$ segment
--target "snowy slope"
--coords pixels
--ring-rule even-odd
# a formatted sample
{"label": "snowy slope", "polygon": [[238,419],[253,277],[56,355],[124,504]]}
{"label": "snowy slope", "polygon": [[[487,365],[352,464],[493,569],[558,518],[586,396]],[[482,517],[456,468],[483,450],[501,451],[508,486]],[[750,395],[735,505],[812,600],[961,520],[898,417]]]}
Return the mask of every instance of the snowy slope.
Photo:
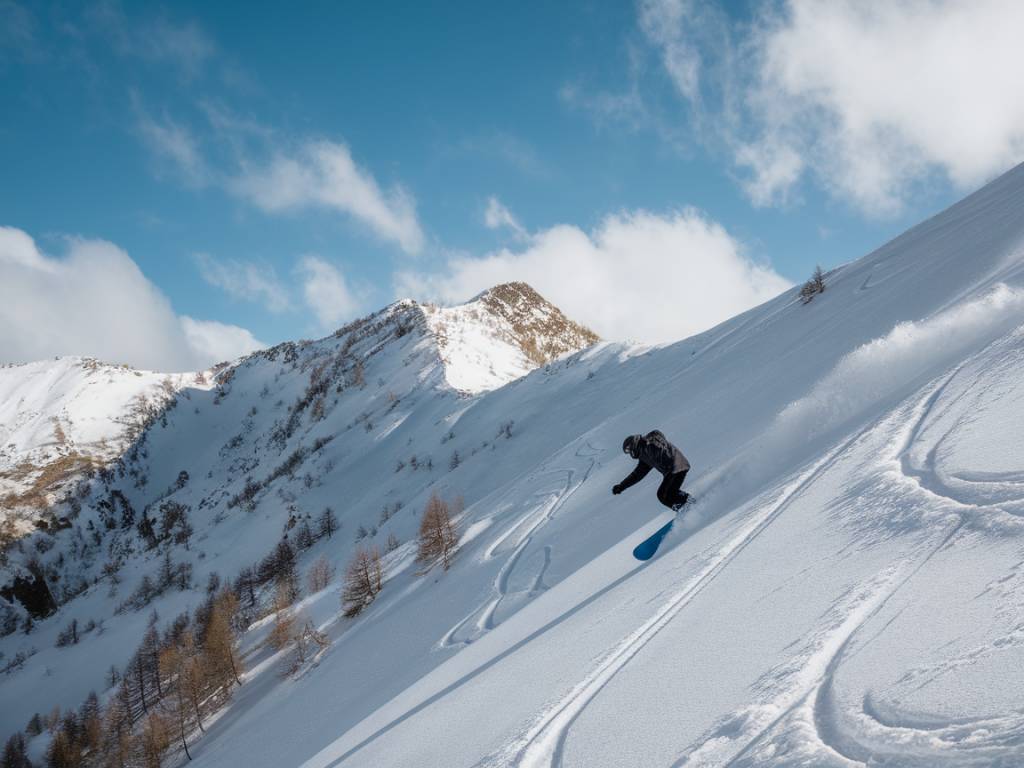
{"label": "snowy slope", "polygon": [[[185,385],[157,412],[104,379],[97,384],[90,362],[54,395],[28,374],[39,368],[50,380],[80,369],[72,362],[14,368],[11,404],[10,438],[24,455],[34,449],[33,436],[58,413],[75,412],[74,424],[90,425],[89,414],[104,413],[107,424],[136,423],[128,417],[139,408],[152,425],[124,449],[120,460],[98,476],[88,492],[47,509],[54,519],[70,521],[68,529],[34,534],[5,553],[0,589],[10,588],[20,578],[34,581],[29,565],[35,560],[61,610],[45,622],[37,612],[31,634],[15,633],[0,639],[0,662],[28,657],[5,681],[0,720],[12,727],[36,711],[77,705],[92,688],[103,690],[103,675],[110,665],[124,666],[144,630],[151,609],[168,619],[200,602],[211,572],[232,580],[242,568],[253,565],[301,522],[313,523],[325,506],[333,506],[344,528],[344,541],[330,555],[341,566],[353,551],[357,532],[365,529],[368,541],[383,547],[390,532],[407,542],[417,529],[411,508],[399,516],[402,507],[444,478],[455,451],[471,462],[476,454],[495,449],[501,424],[488,425],[486,437],[451,435],[455,417],[469,405],[466,392],[450,382],[481,384],[479,360],[463,350],[465,338],[488,341],[515,362],[517,372],[536,366],[517,345],[512,317],[522,310],[562,325],[544,348],[551,359],[588,341],[591,336],[526,287],[499,287],[465,306],[441,310],[404,300],[316,342],[287,343],[253,355],[216,375],[167,379]],[[164,509],[172,503],[186,505],[194,535],[182,545],[146,542],[139,532],[146,517],[159,529]],[[157,582],[167,553],[176,568],[191,568],[193,590],[168,589],[150,601],[134,600],[145,578]],[[55,648],[57,634],[72,620],[99,626],[73,647]],[[21,626],[28,618],[19,603],[0,600],[4,627]],[[161,380],[158,387],[166,398],[175,391]],[[40,684],[51,678],[63,681],[60,689]],[[96,438],[83,429],[74,439]]]}
{"label": "snowy slope", "polygon": [[[600,344],[473,398],[455,390],[427,314],[401,303],[329,339],[255,354],[210,392],[185,391],[165,421],[148,432],[138,462],[112,481],[139,510],[169,497],[191,506],[195,536],[172,556],[192,563],[194,589],[166,594],[142,610],[111,615],[111,607],[160,561],[125,530],[106,535],[126,551],[118,586],[101,580],[26,636],[0,639],[6,654],[33,643],[39,652],[3,681],[2,721],[18,727],[34,709],[77,703],[107,665],[130,653],[154,607],[163,621],[198,601],[212,570],[228,576],[262,556],[289,521],[333,504],[344,527],[303,554],[303,566],[322,553],[341,567],[353,552],[359,525],[404,542],[385,556],[388,581],[374,604],[356,620],[340,616],[337,585],[303,598],[298,609],[326,632],[332,645],[299,675],[281,676],[288,659],[265,648],[268,621],[257,622],[241,638],[248,670],[229,707],[191,744],[195,764],[268,766],[1013,765],[1024,761],[1024,524],[1024,266],[1024,168],[1017,168],[951,209],[827,277],[827,290],[805,306],[792,291],[699,336],[656,349]],[[668,518],[655,501],[653,479],[616,498],[608,490],[632,468],[618,449],[624,435],[658,427],[681,445],[694,466],[687,484],[698,499],[656,558],[643,566],[630,556],[631,548]],[[410,543],[426,498],[432,490],[465,496],[462,545],[451,570],[416,576]],[[69,648],[53,649],[52,636],[72,617],[106,616],[105,631]],[[231,505],[249,478],[260,486],[244,503]],[[294,472],[275,471],[297,455]],[[174,489],[182,469],[191,480]]]}
{"label": "snowy slope", "polygon": [[[398,584],[361,625],[345,629],[313,675],[280,686],[251,707],[240,698],[236,721],[202,745],[202,765],[226,765],[241,755],[260,764],[359,765],[734,765],[1013,764],[1022,759],[1020,582],[1023,449],[1014,437],[1023,417],[1020,348],[1024,171],[1019,169],[948,212],[830,277],[828,291],[804,307],[790,293],[698,338],[621,360],[622,350],[599,348],[550,376],[537,374],[487,397],[459,420],[466,426],[493,413],[537,414],[538,430],[566,434],[564,445],[523,468],[509,468],[510,480],[468,511],[474,521],[488,521],[451,573],[408,591]],[[649,486],[613,500],[607,488],[629,469],[617,451],[622,435],[657,425],[682,442],[695,467],[693,487],[701,497],[685,528],[650,566],[640,567],[628,555],[630,547],[662,521]]]}

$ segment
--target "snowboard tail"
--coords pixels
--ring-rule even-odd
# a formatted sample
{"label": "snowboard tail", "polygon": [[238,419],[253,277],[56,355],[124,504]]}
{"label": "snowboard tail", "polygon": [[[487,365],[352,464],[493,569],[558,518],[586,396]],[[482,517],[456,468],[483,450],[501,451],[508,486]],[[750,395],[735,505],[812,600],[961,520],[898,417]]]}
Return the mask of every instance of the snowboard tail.
{"label": "snowboard tail", "polygon": [[633,555],[637,560],[644,561],[649,560],[656,552],[662,541],[674,525],[676,518],[674,518],[660,528],[652,535],[635,547],[633,551]]}
{"label": "snowboard tail", "polygon": [[[656,531],[650,536],[635,547],[633,551],[633,557],[640,561],[646,561],[652,558],[657,551],[660,545],[681,515],[680,510],[675,517]],[[692,501],[692,497],[688,497],[688,503],[683,504],[683,509]]]}

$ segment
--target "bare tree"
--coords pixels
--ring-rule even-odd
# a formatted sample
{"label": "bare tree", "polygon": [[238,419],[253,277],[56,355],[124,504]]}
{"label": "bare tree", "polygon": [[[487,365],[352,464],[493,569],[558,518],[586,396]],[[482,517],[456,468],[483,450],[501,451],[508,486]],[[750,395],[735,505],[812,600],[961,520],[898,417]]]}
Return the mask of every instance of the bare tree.
{"label": "bare tree", "polygon": [[294,634],[294,653],[292,663],[287,673],[291,674],[298,670],[307,660],[311,654],[316,654],[329,646],[327,635],[315,628],[311,620],[306,619],[301,628]]}
{"label": "bare tree", "polygon": [[307,574],[307,587],[310,594],[321,591],[327,587],[333,579],[335,574],[334,568],[325,556],[320,556],[313,564],[310,568]]}
{"label": "bare tree", "polygon": [[452,518],[462,512],[462,498],[457,498],[450,504],[444,500],[435,492],[429,499],[423,514],[419,531],[417,560],[422,566],[421,573],[426,573],[438,560],[442,563],[445,570],[449,568],[458,546],[459,532]]}
{"label": "bare tree", "polygon": [[381,591],[383,583],[383,570],[379,550],[375,547],[369,550],[359,547],[356,552],[346,571],[345,584],[342,596],[345,617],[354,617],[367,607]]}
{"label": "bare tree", "polygon": [[256,576],[252,567],[245,567],[240,571],[235,583],[235,591],[240,595],[245,596],[247,603],[250,608],[256,605],[255,589],[258,584]]}
{"label": "bare tree", "polygon": [[190,657],[191,633],[187,633],[182,639],[189,638],[183,646],[172,645],[162,650],[160,658],[161,673],[167,681],[168,694],[163,701],[163,706],[174,723],[184,751],[187,757],[191,761],[186,735],[194,720],[203,731],[200,711],[195,693],[195,666],[194,659]]}
{"label": "bare tree", "polygon": [[203,640],[205,654],[208,666],[218,684],[230,686],[231,682],[241,685],[240,674],[241,664],[235,645],[235,637],[232,627],[232,622],[238,610],[238,600],[233,590],[225,589],[216,598],[207,624]]}
{"label": "bare tree", "polygon": [[25,737],[21,732],[17,732],[10,737],[6,743],[0,763],[5,768],[31,768],[32,764],[28,757]]}
{"label": "bare tree", "polygon": [[114,768],[125,768],[132,756],[132,727],[134,722],[129,701],[124,694],[124,686],[120,686],[106,708],[104,715],[103,732],[101,752],[105,761],[102,765]]}
{"label": "bare tree", "polygon": [[278,582],[274,598],[275,621],[268,638],[268,642],[274,650],[280,650],[286,647],[292,638],[292,632],[294,624],[294,617],[291,611],[292,600],[291,592],[284,582]]}
{"label": "bare tree", "polygon": [[295,534],[295,546],[299,551],[303,551],[312,547],[315,542],[315,537],[311,528],[307,520],[304,520],[298,527]]}
{"label": "bare tree", "polygon": [[142,765],[146,768],[162,768],[164,756],[170,745],[168,723],[161,714],[154,712],[147,717],[144,723],[141,738]]}
{"label": "bare tree", "polygon": [[824,279],[824,275],[820,265],[817,265],[811,278],[805,282],[800,291],[800,295],[802,303],[806,304],[813,300],[816,295],[824,292],[826,287]]}
{"label": "bare tree", "polygon": [[339,527],[337,518],[332,508],[328,506],[326,506],[318,519],[318,534],[322,536],[326,535],[329,539]]}

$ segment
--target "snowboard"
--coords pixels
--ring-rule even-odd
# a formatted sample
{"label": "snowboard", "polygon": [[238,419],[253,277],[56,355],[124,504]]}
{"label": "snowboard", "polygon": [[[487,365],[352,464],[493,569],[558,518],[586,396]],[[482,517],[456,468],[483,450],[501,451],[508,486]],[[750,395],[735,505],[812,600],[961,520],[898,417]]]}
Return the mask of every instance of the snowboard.
{"label": "snowboard", "polygon": [[653,534],[636,546],[633,551],[633,556],[640,561],[646,561],[653,557],[662,542],[673,526],[683,513],[683,512],[693,501],[692,495],[683,506],[670,521],[660,528]]}

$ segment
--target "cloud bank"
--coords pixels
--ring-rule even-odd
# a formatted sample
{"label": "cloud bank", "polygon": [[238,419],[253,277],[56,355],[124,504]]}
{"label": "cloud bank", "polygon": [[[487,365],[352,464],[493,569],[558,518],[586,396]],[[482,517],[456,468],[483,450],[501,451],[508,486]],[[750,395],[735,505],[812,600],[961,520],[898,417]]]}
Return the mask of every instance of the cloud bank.
{"label": "cloud bank", "polygon": [[42,253],[30,235],[16,228],[0,227],[0,361],[19,362],[60,355],[86,355],[154,370],[194,370],[224,359],[229,359],[264,346],[244,328],[176,316],[167,298],[148,280],[126,252],[108,241],[69,238],[66,255],[58,259]]}
{"label": "cloud bank", "polygon": [[437,272],[407,272],[397,275],[397,293],[449,302],[462,301],[493,285],[512,280],[526,281],[575,320],[583,323],[607,339],[630,339],[653,343],[677,340],[708,328],[775,295],[791,285],[768,266],[755,263],[744,254],[740,245],[719,225],[692,208],[664,215],[638,211],[607,216],[590,234],[570,225],[559,225],[532,235],[520,250],[503,249],[480,258],[454,256]]}
{"label": "cloud bank", "polygon": [[[895,0],[881,4],[849,0],[792,0],[764,4],[750,25],[722,35],[723,17],[717,6],[702,0],[644,0],[640,6],[640,30],[654,49],[678,94],[690,105],[697,123],[712,122],[727,145],[749,198],[757,205],[785,203],[806,178],[867,214],[881,216],[898,213],[917,186],[938,175],[961,190],[976,186],[1024,159],[1024,92],[1016,75],[1024,69],[1024,46],[1020,45],[1019,30],[1024,27],[1024,4],[1011,0]],[[708,115],[709,93],[718,94],[716,114]]]}

